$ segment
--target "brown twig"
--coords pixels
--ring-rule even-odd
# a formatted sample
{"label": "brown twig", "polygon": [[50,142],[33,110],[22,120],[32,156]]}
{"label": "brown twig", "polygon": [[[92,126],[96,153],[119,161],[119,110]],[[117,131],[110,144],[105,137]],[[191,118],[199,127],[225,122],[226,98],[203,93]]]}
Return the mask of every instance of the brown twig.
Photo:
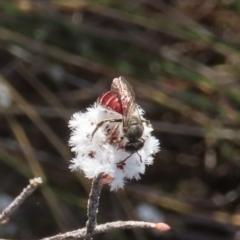
{"label": "brown twig", "polygon": [[99,176],[93,179],[91,190],[89,197],[88,204],[88,220],[86,224],[86,240],[91,240],[92,238],[92,233],[93,233],[97,223],[96,221],[96,217],[99,203],[99,199],[102,186],[102,180],[103,174],[100,174]]}
{"label": "brown twig", "polygon": [[131,221],[115,221],[117,222],[108,223],[96,226],[94,232],[90,235],[86,235],[86,228],[80,229],[62,234],[59,234],[55,236],[42,239],[43,240],[57,240],[82,239],[87,237],[85,236],[91,237],[92,234],[93,235],[97,234],[116,229],[124,229],[143,228],[152,228],[161,231],[168,231],[170,228],[167,224],[163,223],[158,223]]}
{"label": "brown twig", "polygon": [[30,184],[24,189],[23,190],[18,197],[16,197],[14,201],[0,214],[0,223],[4,223],[4,219],[5,220],[20,206],[27,197],[31,195],[36,188],[42,183],[42,179],[40,178],[35,178],[31,180],[30,179]]}

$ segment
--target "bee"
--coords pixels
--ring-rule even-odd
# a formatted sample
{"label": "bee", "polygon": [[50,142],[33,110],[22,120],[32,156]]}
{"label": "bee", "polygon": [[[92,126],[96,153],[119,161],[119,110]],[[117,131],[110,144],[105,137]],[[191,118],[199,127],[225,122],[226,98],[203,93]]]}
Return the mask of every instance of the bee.
{"label": "bee", "polygon": [[[103,94],[98,98],[97,102],[106,108],[112,110],[121,114],[123,119],[106,119],[98,123],[95,129],[92,134],[92,137],[98,129],[101,126],[105,123],[110,122],[112,123],[117,122],[122,122],[123,136],[127,138],[128,142],[124,146],[126,151],[131,154],[124,160],[121,163],[125,162],[128,158],[141,149],[144,145],[145,140],[142,137],[144,129],[143,122],[148,122],[141,119],[138,109],[138,107],[135,101],[135,94],[132,87],[129,83],[124,77],[120,76],[119,78],[115,78],[112,83],[111,90]],[[114,128],[113,128],[110,135],[113,135],[117,131],[118,125]],[[141,156],[139,155],[141,161]]]}

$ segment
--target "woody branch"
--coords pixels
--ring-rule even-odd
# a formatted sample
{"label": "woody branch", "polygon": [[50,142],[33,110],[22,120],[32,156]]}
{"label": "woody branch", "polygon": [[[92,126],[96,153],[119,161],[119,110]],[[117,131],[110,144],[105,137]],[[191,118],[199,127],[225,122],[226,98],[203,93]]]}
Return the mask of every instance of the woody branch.
{"label": "woody branch", "polygon": [[12,203],[5,209],[3,211],[0,215],[0,223],[4,223],[13,212],[22,204],[27,197],[31,195],[36,188],[41,184],[42,184],[42,180],[39,176],[39,178],[35,178],[30,180],[30,184],[25,188],[23,190],[18,197],[16,197]]}

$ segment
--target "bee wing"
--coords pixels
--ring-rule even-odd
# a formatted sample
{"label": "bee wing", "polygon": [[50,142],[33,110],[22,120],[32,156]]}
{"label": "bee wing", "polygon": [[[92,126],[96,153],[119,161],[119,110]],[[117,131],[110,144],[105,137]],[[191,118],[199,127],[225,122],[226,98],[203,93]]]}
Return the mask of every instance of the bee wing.
{"label": "bee wing", "polygon": [[132,102],[136,103],[135,102],[135,94],[132,87],[124,77],[121,76],[118,78],[113,79],[113,81],[111,87],[111,91],[117,92],[119,95],[120,100],[122,105],[123,112],[123,116],[125,116],[128,114],[131,103]]}
{"label": "bee wing", "polygon": [[134,116],[137,118],[141,119],[138,110],[137,105],[135,102],[135,94],[132,87],[127,80],[123,77],[119,77],[114,79],[111,86],[111,91],[118,92],[121,101],[122,107],[123,122],[123,126],[128,126],[130,119],[131,121],[130,117]]}
{"label": "bee wing", "polygon": [[[136,105],[135,101],[130,101],[126,110],[126,112],[127,113],[123,114],[123,126],[128,126],[131,122],[133,117],[137,118],[137,119],[141,120],[140,114],[139,113],[137,103]],[[138,121],[140,122],[138,123],[142,125],[142,121]]]}
{"label": "bee wing", "polygon": [[113,79],[112,85],[111,86],[111,90],[117,92],[123,93],[123,94],[125,93],[130,95],[135,98],[135,94],[132,87],[129,83],[124,77],[121,76],[118,78]]}

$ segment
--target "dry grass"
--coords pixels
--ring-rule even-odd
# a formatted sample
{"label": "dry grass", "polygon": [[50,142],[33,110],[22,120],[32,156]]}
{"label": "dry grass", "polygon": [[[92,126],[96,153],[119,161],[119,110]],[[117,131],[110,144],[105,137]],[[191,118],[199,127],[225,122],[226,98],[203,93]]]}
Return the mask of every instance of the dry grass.
{"label": "dry grass", "polygon": [[[192,1],[188,0],[166,1],[149,0],[137,1],[79,1],[75,0],[61,1],[38,1],[0,1],[0,178],[0,205],[6,197],[14,197],[32,176],[41,176],[45,182],[44,187],[29,199],[27,204],[13,216],[9,224],[0,227],[0,236],[5,238],[34,239],[74,229],[85,225],[86,215],[86,202],[90,182],[80,174],[71,173],[67,167],[72,156],[68,146],[69,131],[67,123],[72,113],[84,109],[95,101],[99,94],[109,89],[112,78],[124,75],[134,87],[138,102],[146,111],[147,116],[156,128],[155,134],[161,141],[162,150],[156,157],[155,164],[149,168],[141,181],[128,184],[125,192],[109,193],[107,186],[102,193],[99,217],[104,222],[121,219],[136,219],[135,207],[143,202],[157,207],[174,231],[163,235],[161,239],[181,239],[228,240],[236,236],[240,223],[239,207],[240,157],[240,112],[240,51],[240,1]],[[148,231],[115,232],[102,236],[102,239],[157,239],[153,232]],[[8,89],[11,103],[5,103],[3,93],[2,88]]]}

